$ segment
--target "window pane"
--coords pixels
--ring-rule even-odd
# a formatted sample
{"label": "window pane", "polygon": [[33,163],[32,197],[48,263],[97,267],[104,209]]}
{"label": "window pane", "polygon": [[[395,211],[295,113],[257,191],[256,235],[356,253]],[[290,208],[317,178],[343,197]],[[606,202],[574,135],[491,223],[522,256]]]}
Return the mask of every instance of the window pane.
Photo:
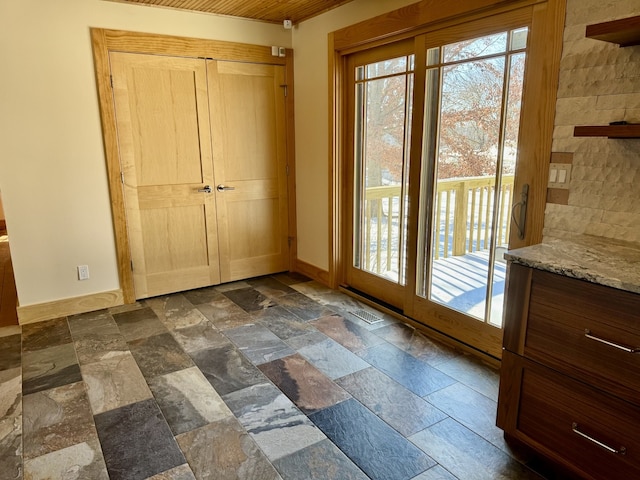
{"label": "window pane", "polygon": [[413,113],[413,97],[412,93],[414,89],[414,74],[410,73],[407,77],[406,101],[407,105],[404,128],[406,133],[404,153],[404,169],[403,174],[402,197],[400,216],[401,223],[400,228],[401,237],[399,241],[399,253],[400,257],[399,262],[399,283],[403,285],[406,283],[407,240],[408,233],[407,229],[408,225],[409,186],[408,184],[409,178],[411,135],[412,131],[411,124]]}
{"label": "window pane", "polygon": [[[434,164],[436,155],[436,145],[438,122],[438,112],[441,68],[429,68],[426,73],[423,141],[422,158],[424,167],[421,174],[420,185],[418,240],[418,248],[416,294],[426,299],[428,284],[428,267],[429,263],[428,248],[429,234],[428,228],[429,224],[426,212],[430,211],[433,196],[430,187],[433,178],[428,166]],[[436,226],[436,232],[444,231],[444,225],[441,229]],[[440,216],[435,219],[438,226],[441,222]],[[444,243],[444,235],[436,241]],[[439,48],[432,50],[439,52]]]}
{"label": "window pane", "polygon": [[444,61],[445,63],[481,57],[505,52],[507,47],[507,32],[495,34],[451,44],[444,47]]}
{"label": "window pane", "polygon": [[499,155],[503,95],[505,75],[505,56],[494,58],[470,61],[442,68],[439,136],[436,155],[436,181],[432,214],[432,237],[429,299],[480,319],[485,318],[491,255],[491,235],[495,221],[494,217]]}
{"label": "window pane", "polygon": [[495,173],[500,125],[505,57],[470,62],[443,68],[443,76],[438,179],[457,177],[480,176]]}
{"label": "window pane", "polygon": [[[413,86],[413,74],[402,74],[365,81],[359,84],[356,93],[355,177],[354,234],[354,266],[404,285],[404,271],[406,255],[407,187],[407,156],[409,141],[409,128],[411,120],[411,93]],[[368,71],[375,65],[381,68],[389,67],[392,63],[380,62],[366,67]]]}
{"label": "window pane", "polygon": [[523,28],[514,30],[511,33],[511,41],[510,50],[515,50],[522,49],[526,48],[528,33],[528,26]]}
{"label": "window pane", "polygon": [[[362,180],[362,175],[361,175],[363,159],[363,137],[364,133],[363,118],[364,113],[363,108],[365,99],[364,95],[365,89],[364,84],[358,82],[355,86],[355,110],[354,114],[355,124],[354,153],[354,211],[363,211]],[[354,248],[353,255],[354,267],[361,267],[361,247],[359,242],[354,242],[353,247]],[[354,234],[354,238],[361,238],[361,226],[362,222],[359,216],[354,216],[353,224]],[[358,67],[357,71],[363,71],[363,67]]]}
{"label": "window pane", "polygon": [[520,125],[520,118],[523,88],[525,63],[526,57],[526,53],[519,53],[510,56],[508,93],[505,123],[505,132],[503,162],[503,174],[512,175],[515,173],[516,160],[518,148],[518,140]]}
{"label": "window pane", "polygon": [[372,79],[384,76],[405,72],[407,71],[407,57],[404,56],[393,59],[386,60],[368,65],[366,67],[367,75],[367,79]]}
{"label": "window pane", "polygon": [[526,57],[524,52],[510,56],[508,92],[506,110],[501,187],[500,191],[498,217],[496,223],[495,257],[492,284],[492,290],[493,294],[489,320],[491,324],[502,327],[503,313],[504,293],[506,277],[506,263],[504,259],[504,254],[508,247],[510,224],[509,218],[514,200],[515,193],[513,189],[518,147],[518,140],[524,76],[524,70]]}
{"label": "window pane", "polygon": [[427,66],[431,66],[436,65],[440,63],[440,49],[441,48],[437,47],[436,48],[432,48],[427,50]]}

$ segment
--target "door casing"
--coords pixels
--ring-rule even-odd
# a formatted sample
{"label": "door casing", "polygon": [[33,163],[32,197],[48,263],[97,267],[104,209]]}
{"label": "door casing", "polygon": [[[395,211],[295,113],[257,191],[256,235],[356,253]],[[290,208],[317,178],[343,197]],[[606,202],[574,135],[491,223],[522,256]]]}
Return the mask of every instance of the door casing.
{"label": "door casing", "polygon": [[91,37],[100,111],[114,230],[119,277],[124,303],[135,303],[135,294],[124,198],[121,178],[116,124],[111,85],[109,58],[109,52],[125,52],[247,62],[285,66],[285,82],[288,86],[285,109],[286,124],[287,162],[288,220],[290,244],[289,255],[289,263],[293,264],[296,257],[296,236],[294,139],[293,102],[293,51],[287,48],[285,57],[272,57],[271,47],[248,44],[115,30],[91,28]]}

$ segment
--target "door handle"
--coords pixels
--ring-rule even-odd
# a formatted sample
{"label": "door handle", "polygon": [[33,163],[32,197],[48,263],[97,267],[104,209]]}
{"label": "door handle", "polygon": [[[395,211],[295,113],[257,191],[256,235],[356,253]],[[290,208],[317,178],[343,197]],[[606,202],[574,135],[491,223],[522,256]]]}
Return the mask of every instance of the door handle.
{"label": "door handle", "polygon": [[[518,239],[525,239],[525,231],[527,208],[528,197],[529,191],[529,184],[524,184],[522,188],[521,194],[521,198],[520,202],[514,204],[511,212],[513,221],[515,225],[518,230]],[[519,220],[516,217],[515,211],[518,206],[520,208],[519,213]]]}
{"label": "door handle", "polygon": [[205,185],[202,189],[198,189],[198,192],[203,193],[212,193],[212,189],[209,185]]}
{"label": "door handle", "polygon": [[222,184],[221,184],[216,187],[217,191],[221,192],[226,191],[235,190],[235,187],[230,186],[226,186]]}

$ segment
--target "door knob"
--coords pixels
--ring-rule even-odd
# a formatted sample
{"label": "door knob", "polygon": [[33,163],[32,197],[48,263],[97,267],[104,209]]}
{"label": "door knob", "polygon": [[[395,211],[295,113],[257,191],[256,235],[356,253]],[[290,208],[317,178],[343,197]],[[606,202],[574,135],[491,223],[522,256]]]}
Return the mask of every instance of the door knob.
{"label": "door knob", "polygon": [[209,185],[205,185],[202,189],[198,189],[198,192],[203,193],[212,193],[212,189]]}
{"label": "door knob", "polygon": [[216,187],[219,192],[227,191],[231,190],[235,190],[235,187],[227,186],[221,184]]}

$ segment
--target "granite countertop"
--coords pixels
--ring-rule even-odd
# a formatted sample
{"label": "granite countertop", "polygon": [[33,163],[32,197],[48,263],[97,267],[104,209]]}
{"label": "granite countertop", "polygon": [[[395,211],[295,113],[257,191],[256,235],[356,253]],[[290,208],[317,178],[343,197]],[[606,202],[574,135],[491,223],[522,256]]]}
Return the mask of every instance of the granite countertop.
{"label": "granite countertop", "polygon": [[530,267],[623,290],[640,294],[640,246],[636,244],[615,241],[600,237],[583,235],[567,238],[553,238],[545,239],[543,243],[508,251],[504,256],[507,260]]}

